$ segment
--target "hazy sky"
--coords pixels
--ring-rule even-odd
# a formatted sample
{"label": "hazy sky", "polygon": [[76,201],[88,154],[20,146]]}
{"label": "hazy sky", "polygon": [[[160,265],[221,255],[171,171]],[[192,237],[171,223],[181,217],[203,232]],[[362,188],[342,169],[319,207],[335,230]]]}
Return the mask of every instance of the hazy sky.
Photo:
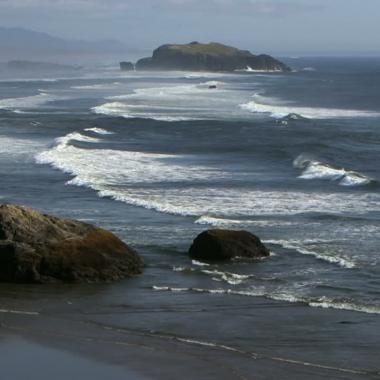
{"label": "hazy sky", "polygon": [[68,38],[93,39],[117,39],[129,45],[150,49],[160,44],[169,42],[216,41],[232,44],[258,52],[281,54],[323,53],[328,54],[380,54],[380,0],[0,0],[0,26],[19,26],[49,33]]}

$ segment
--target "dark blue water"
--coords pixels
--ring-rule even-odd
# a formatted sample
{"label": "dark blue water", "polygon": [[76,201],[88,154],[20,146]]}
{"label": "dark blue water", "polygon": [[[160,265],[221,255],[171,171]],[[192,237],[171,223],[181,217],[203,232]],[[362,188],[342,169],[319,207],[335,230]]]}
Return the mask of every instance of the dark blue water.
{"label": "dark blue water", "polygon": [[[380,60],[320,59],[288,59],[295,71],[290,74],[122,73],[115,70],[84,70],[75,78],[33,78],[26,80],[4,77],[0,83],[0,139],[1,201],[26,204],[51,213],[85,220],[113,230],[143,254],[149,269],[141,284],[148,292],[170,298],[174,292],[218,294],[225,297],[253,296],[300,303],[314,307],[344,309],[373,314],[380,314],[379,246],[380,228],[380,167],[378,163],[380,150]],[[218,266],[206,266],[189,260],[185,252],[198,232],[212,226],[250,230],[260,236],[274,254],[260,263],[240,262]]]}

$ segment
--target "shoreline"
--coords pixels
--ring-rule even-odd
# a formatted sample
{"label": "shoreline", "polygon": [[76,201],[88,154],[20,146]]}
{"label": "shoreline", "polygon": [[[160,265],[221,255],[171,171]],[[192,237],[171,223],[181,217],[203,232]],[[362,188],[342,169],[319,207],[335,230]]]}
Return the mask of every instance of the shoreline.
{"label": "shoreline", "polygon": [[[72,361],[74,369],[87,368],[91,371],[90,361],[100,372],[107,370],[111,379],[119,379],[122,373],[132,379],[176,379],[181,372],[183,379],[250,379],[254,373],[256,379],[280,378],[288,375],[293,379],[379,379],[380,375],[376,367],[376,354],[380,349],[380,320],[375,316],[355,312],[313,309],[303,305],[252,297],[248,307],[236,299],[225,305],[222,315],[220,302],[226,301],[216,295],[198,298],[174,297],[170,302],[160,306],[155,304],[158,300],[132,296],[127,305],[119,305],[107,286],[86,286],[77,292],[74,287],[35,287],[31,299],[22,299],[21,293],[15,285],[10,292],[7,310],[16,310],[17,305],[19,313],[0,312],[1,329],[0,348],[0,358],[9,348],[9,339],[19,356],[30,353],[31,345],[44,355],[35,358],[35,364],[47,360],[57,361],[65,355],[68,362]],[[237,309],[242,307],[238,320],[232,319]],[[19,292],[18,299],[11,301],[13,292]],[[208,304],[209,310],[198,307]],[[184,313],[183,307],[192,308]],[[244,330],[247,336],[241,336]]]}

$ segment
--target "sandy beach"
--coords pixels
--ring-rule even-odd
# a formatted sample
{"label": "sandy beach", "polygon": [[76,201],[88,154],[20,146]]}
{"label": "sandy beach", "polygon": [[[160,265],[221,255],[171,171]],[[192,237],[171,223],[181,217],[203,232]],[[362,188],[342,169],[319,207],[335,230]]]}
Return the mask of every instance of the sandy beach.
{"label": "sandy beach", "polygon": [[75,379],[87,378],[98,379],[177,379],[179,375],[184,379],[279,379],[287,376],[293,379],[380,379],[377,365],[380,346],[380,328],[377,316],[345,311],[314,309],[298,304],[290,304],[255,298],[237,297],[226,298],[217,295],[175,294],[170,301],[163,304],[159,293],[148,298],[141,295],[124,293],[122,283],[111,286],[86,286],[79,290],[74,287],[40,287],[24,288],[2,285],[0,290],[8,295],[0,313],[1,330],[0,355],[3,378],[19,380],[38,370],[44,378],[64,379],[69,377]]}

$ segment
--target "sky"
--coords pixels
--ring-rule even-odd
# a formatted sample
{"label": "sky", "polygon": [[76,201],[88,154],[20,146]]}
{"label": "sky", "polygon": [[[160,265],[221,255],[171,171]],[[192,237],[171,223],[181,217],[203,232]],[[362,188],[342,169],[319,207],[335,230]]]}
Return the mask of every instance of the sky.
{"label": "sky", "polygon": [[149,50],[165,43],[182,43],[196,40],[202,42],[217,41],[250,50],[255,53],[266,53],[280,55],[380,55],[380,0],[0,0],[0,26],[9,27],[22,27],[52,34],[59,37],[91,40],[104,39],[117,39],[132,47]]}

